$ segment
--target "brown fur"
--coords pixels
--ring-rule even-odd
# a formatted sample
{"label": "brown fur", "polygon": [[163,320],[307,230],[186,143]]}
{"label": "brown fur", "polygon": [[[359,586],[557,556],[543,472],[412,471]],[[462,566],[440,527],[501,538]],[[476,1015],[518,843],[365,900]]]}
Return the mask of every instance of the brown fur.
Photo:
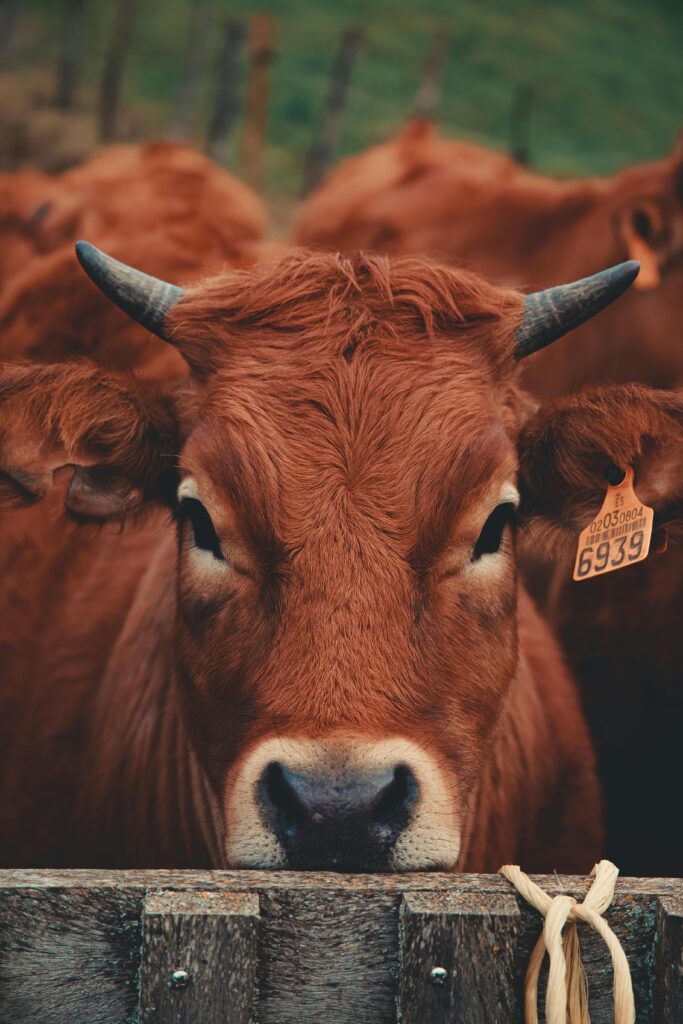
{"label": "brown fur", "polygon": [[0,176],[0,316],[0,355],[5,358],[24,356],[49,362],[84,354],[111,368],[136,367],[150,377],[171,378],[184,373],[184,365],[174,352],[116,311],[89,282],[73,259],[73,241],[83,237],[149,273],[183,284],[208,273],[252,262],[262,255],[266,215],[260,200],[249,188],[183,143],[168,142],[137,146],[121,146],[105,149],[81,166],[53,177],[30,171]]}
{"label": "brown fur", "polygon": [[[565,340],[533,357],[525,369],[525,383],[535,394],[552,396],[601,380],[639,381],[666,388],[683,384],[683,348],[679,342],[683,287],[683,152],[679,147],[666,159],[629,168],[609,178],[587,178],[560,182],[528,171],[503,154],[462,141],[441,139],[428,124],[409,125],[397,139],[344,161],[303,205],[295,231],[296,242],[346,251],[361,248],[397,253],[432,253],[480,271],[502,284],[533,290],[580,278],[631,257],[645,258],[662,282],[649,290],[633,289],[596,321],[589,322]],[[636,230],[642,216],[648,217],[647,239],[641,239]]]}
{"label": "brown fur", "polygon": [[[683,874],[683,838],[680,816],[670,812],[678,797],[680,769],[679,737],[683,713],[680,668],[683,658],[680,614],[683,598],[683,396],[628,384],[558,400],[530,420],[523,430],[522,472],[526,500],[544,515],[532,518],[528,532],[529,547],[536,553],[546,547],[556,560],[546,610],[581,680],[583,700],[594,735],[606,798],[608,852],[626,873],[666,876]],[[603,477],[606,458],[615,464],[634,467],[637,498],[656,509],[653,552],[668,539],[668,549],[622,571],[577,583],[570,580],[578,533],[599,509],[606,484]]]}
{"label": "brown fur", "polygon": [[[538,427],[528,424],[532,455],[523,454],[529,403],[519,388],[512,351],[522,298],[462,271],[413,258],[341,257],[294,252],[280,263],[226,274],[192,288],[170,317],[173,340],[194,371],[189,383],[170,391],[81,365],[4,369],[0,427],[19,431],[0,447],[6,486],[25,493],[25,471],[46,478],[65,462],[90,471],[91,488],[80,494],[80,514],[114,521],[100,530],[66,529],[58,514],[66,499],[58,479],[40,504],[3,515],[0,716],[5,732],[1,770],[3,863],[178,866],[223,864],[220,804],[236,768],[258,739],[278,735],[324,737],[342,730],[372,738],[403,735],[427,749],[442,767],[466,828],[459,868],[494,871],[502,861],[520,860],[531,870],[584,870],[600,853],[599,795],[591,746],[575,688],[550,634],[517,582],[513,537],[507,532],[494,575],[473,575],[469,554],[504,482],[515,478],[520,444],[522,466],[536,464]],[[194,477],[216,525],[228,562],[208,575],[196,569],[188,525],[176,532],[164,514],[171,482],[159,480],[169,463]],[[145,497],[149,515],[118,530],[133,506],[118,502],[102,514],[109,488],[118,497],[124,483]],[[532,487],[523,495],[527,519],[542,515],[549,496]],[[633,433],[626,404],[620,422]]]}

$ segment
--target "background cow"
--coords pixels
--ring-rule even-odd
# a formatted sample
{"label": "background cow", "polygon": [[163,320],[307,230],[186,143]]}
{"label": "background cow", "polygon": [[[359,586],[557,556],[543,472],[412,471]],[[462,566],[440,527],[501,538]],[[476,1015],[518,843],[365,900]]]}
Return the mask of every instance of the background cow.
{"label": "background cow", "polygon": [[30,170],[0,176],[0,353],[5,358],[22,355],[48,362],[84,353],[105,365],[122,368],[133,366],[152,377],[174,377],[186,372],[181,358],[133,323],[123,323],[82,274],[73,260],[73,242],[84,233],[112,252],[151,273],[189,282],[226,266],[241,266],[262,257],[272,249],[264,240],[267,217],[261,201],[252,190],[188,146],[175,142],[106,148],[84,164],[54,177]]}
{"label": "background cow", "polygon": [[611,177],[558,180],[530,172],[505,155],[467,142],[439,138],[430,125],[415,121],[395,140],[343,161],[302,208],[295,231],[297,242],[344,250],[362,248],[393,253],[432,252],[478,270],[502,284],[533,290],[593,273],[601,267],[630,257],[641,261],[640,285],[598,322],[585,324],[571,339],[540,354],[525,367],[525,383],[536,395],[555,396],[599,380],[634,380],[668,388],[683,384],[683,149],[679,146],[664,160],[631,167]]}
{"label": "background cow", "polygon": [[[600,852],[599,796],[591,748],[574,687],[545,626],[516,582],[513,524],[519,508],[533,543],[570,544],[599,504],[605,463],[634,464],[640,496],[668,516],[680,507],[676,486],[683,410],[677,397],[617,386],[535,413],[518,385],[517,358],[601,307],[633,278],[633,268],[528,300],[460,271],[414,259],[293,254],[279,263],[226,274],[183,291],[130,270],[85,246],[81,256],[90,274],[119,305],[178,348],[192,371],[188,382],[169,388],[81,363],[51,366],[5,365],[0,386],[1,455],[4,504],[23,507],[3,516],[1,626],[3,863],[21,864],[297,866],[357,869],[460,868],[495,870],[503,860],[520,860],[530,869],[582,869]],[[86,524],[132,520],[123,532]],[[62,508],[80,525],[67,529],[58,514]],[[557,444],[549,449],[543,432],[554,425]]]}
{"label": "background cow", "polygon": [[[683,720],[683,688],[681,682],[683,643],[680,626],[683,597],[683,541],[680,522],[655,534],[651,557],[627,570],[575,584],[571,579],[571,567],[565,559],[556,564],[545,611],[567,654],[567,659],[581,681],[582,701],[595,739],[600,779],[604,789],[608,844],[606,851],[626,875],[673,876],[683,875],[683,822],[680,815],[672,812],[679,799],[681,769],[680,739]],[[669,544],[663,554],[655,551],[662,543]]]}

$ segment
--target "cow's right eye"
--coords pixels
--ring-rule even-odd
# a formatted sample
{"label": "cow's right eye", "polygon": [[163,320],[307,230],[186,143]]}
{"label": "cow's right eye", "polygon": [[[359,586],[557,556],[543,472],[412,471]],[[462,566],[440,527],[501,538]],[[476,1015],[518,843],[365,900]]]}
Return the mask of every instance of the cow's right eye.
{"label": "cow's right eye", "polygon": [[200,549],[211,552],[216,559],[225,561],[225,557],[221,548],[220,542],[209,514],[204,505],[196,498],[184,497],[181,501],[178,514],[181,521],[189,520],[193,533],[195,546]]}
{"label": "cow's right eye", "polygon": [[634,212],[633,219],[634,228],[637,233],[642,239],[647,240],[650,238],[652,231],[652,224],[650,216],[645,210],[639,209]]}
{"label": "cow's right eye", "polygon": [[497,553],[501,547],[504,531],[507,526],[515,524],[517,517],[517,509],[515,504],[511,502],[502,502],[495,508],[486,521],[482,529],[479,537],[472,551],[471,562],[477,561],[485,555]]}

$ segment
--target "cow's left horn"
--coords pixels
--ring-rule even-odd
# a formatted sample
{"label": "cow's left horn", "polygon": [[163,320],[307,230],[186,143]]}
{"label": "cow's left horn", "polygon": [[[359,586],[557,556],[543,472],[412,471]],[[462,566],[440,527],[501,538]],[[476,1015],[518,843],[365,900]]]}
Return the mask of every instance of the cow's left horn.
{"label": "cow's left horn", "polygon": [[528,295],[525,301],[523,320],[516,336],[515,357],[519,360],[543,348],[594,316],[611,303],[631,285],[639,273],[640,265],[637,261],[627,261],[596,274],[568,284],[551,288]]}
{"label": "cow's left horn", "polygon": [[166,321],[167,314],[183,295],[183,289],[141,272],[107,255],[88,242],[80,241],[76,243],[77,258],[87,274],[106,296],[132,318],[160,338],[167,340]]}

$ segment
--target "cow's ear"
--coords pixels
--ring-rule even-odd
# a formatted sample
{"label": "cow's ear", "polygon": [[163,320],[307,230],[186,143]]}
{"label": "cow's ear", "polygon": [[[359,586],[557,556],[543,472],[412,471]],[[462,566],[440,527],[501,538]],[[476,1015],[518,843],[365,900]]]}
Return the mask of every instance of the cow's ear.
{"label": "cow's ear", "polygon": [[591,389],[542,406],[525,424],[519,436],[521,515],[526,528],[521,535],[538,554],[553,555],[575,551],[579,535],[600,510],[610,475],[614,483],[614,467],[634,469],[634,488],[639,499],[655,510],[655,525],[673,524],[677,528],[683,527],[683,393],[656,391],[640,385],[616,385]]}
{"label": "cow's ear", "polygon": [[73,471],[65,493],[65,509],[73,518],[100,521],[122,518],[150,503],[167,502],[173,493],[176,458],[178,452],[176,419],[172,399],[157,388],[127,375],[105,372],[91,364],[85,362],[60,365],[0,364],[0,507],[23,507],[37,502],[55,485],[55,473],[67,466]]}

